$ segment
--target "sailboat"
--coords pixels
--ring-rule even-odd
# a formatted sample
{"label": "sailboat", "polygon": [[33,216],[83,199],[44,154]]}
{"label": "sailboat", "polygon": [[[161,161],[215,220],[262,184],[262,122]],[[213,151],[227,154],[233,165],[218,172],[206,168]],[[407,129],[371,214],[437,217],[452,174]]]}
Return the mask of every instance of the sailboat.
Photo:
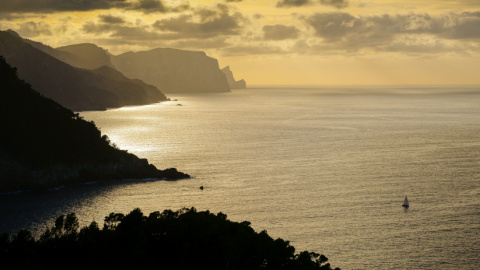
{"label": "sailboat", "polygon": [[406,208],[410,207],[409,206],[409,202],[407,196],[406,196],[403,202],[402,206]]}

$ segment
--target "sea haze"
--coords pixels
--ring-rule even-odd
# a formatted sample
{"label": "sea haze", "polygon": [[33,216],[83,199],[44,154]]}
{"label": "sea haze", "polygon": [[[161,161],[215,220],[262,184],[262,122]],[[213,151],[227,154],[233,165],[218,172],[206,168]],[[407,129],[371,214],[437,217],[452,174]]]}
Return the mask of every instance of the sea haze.
{"label": "sea haze", "polygon": [[[82,117],[93,122],[120,148],[146,158],[160,169],[174,167],[195,177],[177,182],[157,181],[118,181],[107,184],[95,183],[42,192],[25,192],[0,196],[0,230],[12,231],[25,227],[38,231],[51,224],[57,215],[76,212],[83,225],[95,220],[101,223],[110,212],[128,212],[139,206],[145,213],[187,207],[226,213],[232,221],[249,220],[257,231],[266,229],[271,236],[290,240],[298,251],[309,250],[326,255],[334,266],[345,269],[476,269],[480,264],[480,137],[480,87],[333,87],[283,88],[267,87],[216,94],[196,94],[168,96],[179,100],[138,107],[130,107],[99,112],[81,112]],[[410,209],[404,209],[401,205],[406,194],[410,199]]]}

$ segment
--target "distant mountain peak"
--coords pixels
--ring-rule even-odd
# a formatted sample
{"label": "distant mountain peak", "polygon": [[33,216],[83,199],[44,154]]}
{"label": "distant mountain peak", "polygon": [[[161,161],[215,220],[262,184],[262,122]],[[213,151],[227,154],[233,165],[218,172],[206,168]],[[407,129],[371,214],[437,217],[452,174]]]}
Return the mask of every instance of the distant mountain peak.
{"label": "distant mountain peak", "polygon": [[104,49],[95,44],[91,43],[79,43],[77,44],[68,45],[64,46],[58,47],[56,49],[69,48],[79,47],[88,48],[100,49],[104,50]]}
{"label": "distant mountain peak", "polygon": [[106,66],[113,67],[110,59],[110,55],[107,50],[103,49],[103,48],[91,43],[79,43],[81,44],[76,44],[64,46],[56,48],[56,50],[62,52],[71,54],[77,57],[64,58],[63,60],[73,66],[86,69],[94,69],[98,68],[102,66]]}

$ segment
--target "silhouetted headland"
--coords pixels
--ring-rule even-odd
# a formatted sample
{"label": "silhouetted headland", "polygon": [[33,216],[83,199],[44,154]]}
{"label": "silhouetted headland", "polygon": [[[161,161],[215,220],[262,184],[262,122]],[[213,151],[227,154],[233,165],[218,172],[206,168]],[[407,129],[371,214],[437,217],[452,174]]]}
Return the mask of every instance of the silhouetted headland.
{"label": "silhouetted headland", "polygon": [[[141,159],[125,150],[121,150],[111,143],[106,135],[102,136],[93,122],[86,121],[77,114],[33,90],[31,86],[17,77],[16,69],[7,64],[4,58],[0,56],[0,114],[0,124],[2,128],[0,135],[0,192],[28,189],[40,189],[75,183],[119,179],[142,179],[146,178],[173,179],[189,178],[188,174],[182,173],[173,168],[164,170],[159,170],[145,159]],[[108,70],[102,72],[111,72],[110,68],[104,67]]]}
{"label": "silhouetted headland", "polygon": [[[37,42],[30,41],[22,38],[16,33],[12,31],[0,31],[0,55],[4,56],[7,62],[18,69],[18,76],[29,83],[35,89],[47,97],[74,111],[91,110],[104,110],[108,108],[115,108],[125,106],[149,104],[168,100],[166,96],[158,89],[139,80],[129,79],[113,68],[106,57],[101,57],[100,62],[105,61],[106,66],[98,67],[93,70],[75,67],[70,64],[82,64],[91,67],[96,65],[94,61],[89,59],[95,58],[94,56],[101,55],[99,49],[93,50],[92,57],[86,58],[81,55],[74,54],[67,49],[57,50]],[[92,45],[87,47],[91,49]]]}
{"label": "silhouetted headland", "polygon": [[159,48],[148,51],[132,52],[125,53],[115,56],[110,56],[115,67],[121,72],[130,78],[137,78],[147,83],[152,84],[166,93],[173,93],[184,92],[195,93],[218,92],[228,92],[230,89],[226,77],[220,69],[217,60],[206,55],[206,52],[196,51],[189,51],[167,48]]}
{"label": "silhouetted headland", "polygon": [[6,234],[0,235],[0,267],[7,269],[169,269],[207,269],[214,270],[227,269],[250,270],[258,269],[273,270],[287,269],[304,270],[332,270],[327,257],[314,252],[304,251],[295,254],[295,248],[289,242],[280,238],[274,239],[269,236],[266,231],[255,232],[247,220],[240,223],[229,221],[224,213],[213,214],[208,211],[199,212],[194,208],[186,208],[176,211],[166,210],[162,212],[152,212],[146,217],[138,207],[126,215],[113,212],[106,216],[102,229],[95,221],[79,230],[78,219],[74,213],[59,216],[52,227],[44,231],[38,239],[33,238],[30,231],[22,230],[11,237]]}
{"label": "silhouetted headland", "polygon": [[227,66],[223,68],[222,71],[225,75],[227,79],[230,89],[245,89],[247,88],[245,80],[242,79],[237,81],[234,77],[233,72],[231,71],[229,66]]}

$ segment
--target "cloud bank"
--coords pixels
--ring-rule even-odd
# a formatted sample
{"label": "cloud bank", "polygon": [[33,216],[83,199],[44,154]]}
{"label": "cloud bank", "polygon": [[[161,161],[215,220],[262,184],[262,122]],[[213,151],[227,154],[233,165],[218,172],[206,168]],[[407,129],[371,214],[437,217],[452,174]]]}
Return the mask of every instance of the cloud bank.
{"label": "cloud bank", "polygon": [[318,4],[326,6],[331,6],[340,9],[345,8],[349,6],[349,2],[346,0],[294,0],[279,0],[276,5],[278,7],[284,7],[282,8],[291,7],[298,7],[310,5]]}
{"label": "cloud bank", "polygon": [[[186,1],[152,0],[47,0],[40,1],[21,0],[0,0],[1,11],[3,16],[0,20],[0,28],[5,29],[11,28],[27,38],[42,37],[46,40],[55,38],[64,40],[61,46],[74,42],[97,42],[101,46],[119,46],[146,49],[153,47],[174,47],[182,49],[204,50],[208,49],[220,55],[269,55],[273,54],[286,55],[313,54],[317,55],[366,56],[381,53],[422,57],[435,54],[480,55],[480,11],[436,13],[434,14],[425,13],[357,15],[342,11],[350,9],[349,2],[345,0],[280,0],[271,8],[277,11],[295,7],[322,6],[323,12],[306,9],[295,9],[287,22],[274,22],[260,11],[250,14],[238,7],[249,1],[227,0],[210,5],[194,5]],[[69,11],[77,11],[92,15],[74,23]],[[54,24],[51,16],[59,16]]]}
{"label": "cloud bank", "polygon": [[89,11],[98,10],[117,9],[141,11],[145,13],[160,12],[181,12],[181,11],[190,9],[190,4],[182,4],[175,6],[169,6],[165,4],[163,0],[41,0],[0,0],[1,12],[15,12],[20,13],[24,12],[41,13],[46,13],[72,11]]}

